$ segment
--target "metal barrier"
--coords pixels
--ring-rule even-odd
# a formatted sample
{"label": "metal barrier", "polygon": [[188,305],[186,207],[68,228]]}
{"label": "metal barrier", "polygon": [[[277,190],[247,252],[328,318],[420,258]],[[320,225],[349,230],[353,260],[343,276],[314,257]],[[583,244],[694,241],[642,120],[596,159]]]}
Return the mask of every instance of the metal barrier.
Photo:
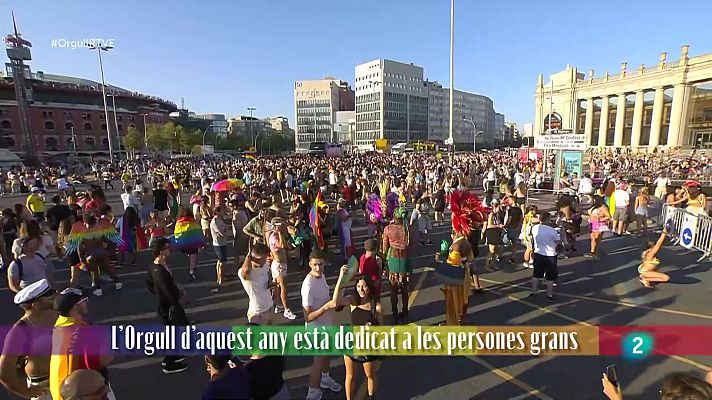
{"label": "metal barrier", "polygon": [[696,215],[697,219],[697,224],[695,228],[695,236],[691,248],[696,250],[702,252],[702,256],[696,261],[700,262],[706,258],[712,259],[712,217],[702,214],[694,214],[681,208],[678,208],[664,204],[661,216],[658,220],[658,224],[661,228],[667,225],[669,229],[669,235],[673,240],[673,244],[678,244],[683,221],[686,214],[692,215]]}

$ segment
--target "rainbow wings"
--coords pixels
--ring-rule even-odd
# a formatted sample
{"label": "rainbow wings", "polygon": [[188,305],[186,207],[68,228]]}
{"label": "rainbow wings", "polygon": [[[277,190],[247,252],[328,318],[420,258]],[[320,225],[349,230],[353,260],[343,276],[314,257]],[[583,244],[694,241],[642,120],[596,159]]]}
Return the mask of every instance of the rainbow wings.
{"label": "rainbow wings", "polygon": [[93,227],[89,228],[81,221],[74,224],[65,245],[65,256],[77,251],[80,245],[83,240],[100,240],[104,238],[118,246],[123,246],[123,241],[114,226],[105,218],[100,218],[96,225]]}

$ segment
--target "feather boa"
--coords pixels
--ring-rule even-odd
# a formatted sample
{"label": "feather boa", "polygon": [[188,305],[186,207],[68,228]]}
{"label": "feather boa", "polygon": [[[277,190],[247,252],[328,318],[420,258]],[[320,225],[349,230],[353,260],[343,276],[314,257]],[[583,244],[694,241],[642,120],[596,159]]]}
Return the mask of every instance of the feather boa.
{"label": "feather boa", "polygon": [[471,192],[456,190],[451,195],[451,201],[452,223],[453,231],[465,235],[469,235],[471,230],[486,221],[487,216],[491,209],[484,207],[478,197]]}
{"label": "feather boa", "polygon": [[386,216],[388,220],[392,219],[394,215],[394,211],[399,207],[400,203],[399,193],[391,192],[386,196]]}
{"label": "feather boa", "polygon": [[378,223],[382,218],[382,214],[381,199],[377,194],[373,193],[368,196],[366,205],[366,209],[368,216],[368,223]]}

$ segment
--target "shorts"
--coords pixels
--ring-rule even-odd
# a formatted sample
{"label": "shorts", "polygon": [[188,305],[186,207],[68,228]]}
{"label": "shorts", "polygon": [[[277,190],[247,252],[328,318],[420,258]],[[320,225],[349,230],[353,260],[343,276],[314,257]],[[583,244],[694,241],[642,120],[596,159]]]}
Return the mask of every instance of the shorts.
{"label": "shorts", "polygon": [[541,279],[545,277],[549,281],[556,281],[558,277],[557,256],[544,256],[534,252],[533,265],[534,269],[533,273],[533,277],[536,278]]}
{"label": "shorts", "polygon": [[507,228],[506,233],[507,236],[511,244],[512,243],[516,243],[519,238],[519,231],[515,228]]}
{"label": "shorts", "polygon": [[489,228],[491,229],[487,229],[485,234],[486,240],[488,245],[503,245],[503,240],[502,238],[503,232],[501,228]]}
{"label": "shorts", "polygon": [[271,271],[273,279],[276,280],[279,276],[286,277],[287,275],[287,271],[288,267],[287,263],[282,263],[273,260],[271,264]]}
{"label": "shorts", "polygon": [[635,211],[635,214],[638,216],[648,217],[648,211],[647,207],[643,206],[639,206]]}
{"label": "shorts", "polygon": [[169,215],[169,210],[157,210],[158,212],[158,216],[162,218],[167,218]]}
{"label": "shorts", "polygon": [[387,265],[389,273],[403,274],[407,274],[412,271],[410,265],[407,258],[402,258],[389,256],[387,259]]}
{"label": "shorts", "polygon": [[253,323],[259,325],[272,325],[272,316],[273,314],[271,309],[267,309],[269,310],[259,313],[253,313],[248,310],[247,317],[249,323]]}
{"label": "shorts", "polygon": [[202,218],[201,219],[201,228],[204,230],[209,230],[210,228],[210,220]]}
{"label": "shorts", "polygon": [[226,262],[228,257],[227,252],[227,245],[217,246],[213,246],[217,259],[222,262]]}
{"label": "shorts", "polygon": [[621,222],[625,222],[627,219],[628,214],[627,209],[628,208],[616,208],[613,215],[613,220],[616,221]]}

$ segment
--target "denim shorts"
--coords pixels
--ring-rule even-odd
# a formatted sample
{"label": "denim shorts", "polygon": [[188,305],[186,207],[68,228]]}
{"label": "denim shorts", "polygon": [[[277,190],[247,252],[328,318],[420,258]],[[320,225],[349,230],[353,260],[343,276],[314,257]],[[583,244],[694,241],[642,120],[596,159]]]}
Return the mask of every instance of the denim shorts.
{"label": "denim shorts", "polygon": [[213,246],[217,259],[222,262],[226,262],[228,257],[227,254],[227,247],[228,246],[225,245],[221,246]]}

